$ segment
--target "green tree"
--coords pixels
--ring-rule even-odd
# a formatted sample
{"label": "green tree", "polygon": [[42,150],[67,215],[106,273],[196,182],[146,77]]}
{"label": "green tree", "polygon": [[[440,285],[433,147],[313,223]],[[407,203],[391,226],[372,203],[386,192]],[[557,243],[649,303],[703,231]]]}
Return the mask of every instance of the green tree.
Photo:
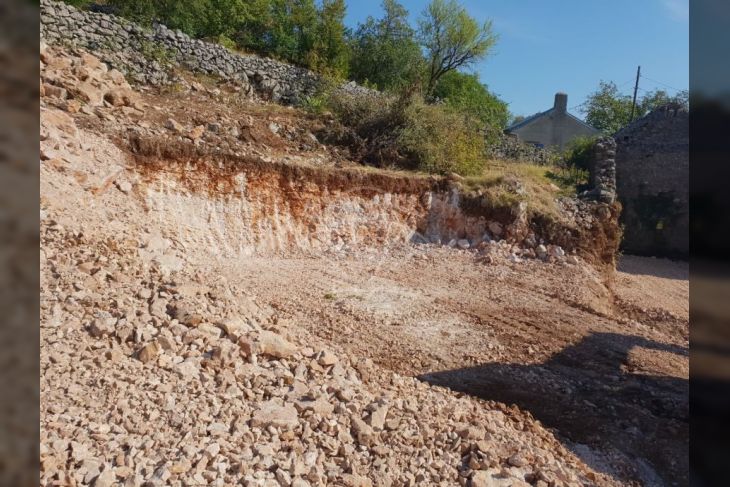
{"label": "green tree", "polygon": [[[221,25],[225,26],[217,36],[224,36],[233,40],[238,48],[259,53],[265,55],[273,55],[270,51],[270,27],[273,23],[273,0],[236,0],[237,8],[230,13],[225,13],[225,9],[217,10],[213,15],[216,20],[220,19]],[[226,2],[226,0],[213,0],[213,4],[217,1]],[[227,22],[226,19],[235,19]]]}
{"label": "green tree", "polygon": [[319,17],[312,49],[307,54],[307,66],[319,72],[343,78],[348,75],[349,47],[346,37],[346,29],[344,25],[344,19],[346,12],[346,6],[344,0],[323,0],[319,13]]}
{"label": "green tree", "polygon": [[504,129],[510,117],[507,104],[498,97],[490,92],[486,86],[480,82],[477,74],[469,74],[456,71],[450,71],[441,77],[433,92],[434,97],[444,100],[447,104],[461,113],[467,114],[478,120],[487,127]]}
{"label": "green tree", "polygon": [[646,114],[653,110],[669,103],[677,103],[687,108],[689,107],[689,99],[687,90],[680,91],[676,94],[672,96],[663,90],[657,90],[646,93],[639,102],[641,114]]}
{"label": "green tree", "polygon": [[200,37],[205,28],[206,12],[208,8],[209,0],[110,0],[109,4],[117,9],[120,14],[144,24],[148,24],[154,21],[158,21],[173,29],[178,29],[194,37]]}
{"label": "green tree", "polygon": [[395,0],[383,0],[383,17],[378,20],[369,15],[364,24],[359,25],[351,40],[352,50],[350,72],[352,79],[361,83],[369,83],[382,90],[397,90],[416,80],[421,74],[423,67],[423,57],[415,36],[415,32],[407,21],[408,11]]}
{"label": "green tree", "polygon": [[253,0],[206,0],[203,12],[203,16],[200,20],[200,25],[197,34],[201,37],[221,38],[219,37],[233,38],[246,22],[253,20],[262,15],[265,7],[269,1]]}
{"label": "green tree", "polygon": [[498,37],[492,31],[492,22],[488,21],[481,25],[469,15],[465,8],[460,5],[454,0],[432,0],[423,13],[419,22],[418,37],[425,50],[428,66],[427,71],[426,96],[431,95],[439,80],[443,75],[458,68],[464,68],[486,57],[496,43]]}
{"label": "green tree", "polygon": [[109,5],[115,8],[116,12],[123,16],[131,19],[142,24],[147,25],[153,20],[159,17],[158,2],[151,0],[110,0]]}
{"label": "green tree", "polygon": [[627,124],[631,115],[632,96],[620,93],[615,83],[601,81],[597,90],[588,96],[581,108],[581,112],[585,114],[585,119],[588,124],[608,134],[613,134]]}
{"label": "green tree", "polygon": [[255,43],[261,46],[256,50],[262,54],[267,55],[298,64],[306,65],[308,53],[312,50],[315,41],[318,18],[318,13],[314,0],[271,0],[270,13],[263,23],[264,31]]}
{"label": "green tree", "polygon": [[[580,110],[584,113],[586,122],[596,128],[608,134],[613,134],[628,124],[631,120],[631,116],[633,99],[631,95],[621,93],[615,83],[600,81],[598,89],[587,97]],[[679,92],[677,95],[671,96],[661,89],[647,93],[638,100],[634,111],[634,119],[640,118],[652,110],[670,102],[676,102],[688,107],[688,97],[686,91]]]}

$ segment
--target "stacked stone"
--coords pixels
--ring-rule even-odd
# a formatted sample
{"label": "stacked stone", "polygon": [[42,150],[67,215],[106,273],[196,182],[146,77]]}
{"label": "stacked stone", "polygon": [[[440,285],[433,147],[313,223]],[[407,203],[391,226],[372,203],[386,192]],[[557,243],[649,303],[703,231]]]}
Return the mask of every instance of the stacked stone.
{"label": "stacked stone", "polygon": [[597,140],[593,149],[592,159],[590,163],[590,183],[592,187],[588,195],[599,201],[607,203],[613,203],[616,198],[616,143],[613,137],[607,136]]}
{"label": "stacked stone", "polygon": [[625,251],[638,254],[686,258],[689,251],[689,115],[688,108],[676,103],[669,103],[654,110],[645,116],[636,120],[615,134],[617,169],[617,194],[622,206],[622,220],[625,230],[622,244]]}
{"label": "stacked stone", "polygon": [[491,145],[489,149],[490,156],[496,159],[507,160],[514,160],[527,162],[540,165],[547,165],[551,163],[555,155],[552,151],[522,142],[516,137],[502,134],[497,142]]}
{"label": "stacked stone", "polygon": [[[322,82],[321,76],[306,69],[258,56],[237,54],[220,45],[193,39],[178,30],[169,29],[163,25],[155,25],[149,30],[119,17],[99,12],[82,11],[64,3],[51,0],[40,0],[41,38],[50,44],[70,44],[94,51],[109,65],[125,73],[135,82],[156,85],[168,84],[174,80],[166,63],[181,65],[193,71],[215,76],[256,92],[261,98],[286,104],[293,104],[315,93]],[[352,93],[373,92],[353,83],[348,83],[342,88]]]}

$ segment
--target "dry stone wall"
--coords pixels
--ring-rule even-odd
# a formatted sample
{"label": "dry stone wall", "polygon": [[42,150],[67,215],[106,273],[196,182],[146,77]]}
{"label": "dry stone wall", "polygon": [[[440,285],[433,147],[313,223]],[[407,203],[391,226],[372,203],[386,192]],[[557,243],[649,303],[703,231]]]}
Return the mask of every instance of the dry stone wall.
{"label": "dry stone wall", "polygon": [[537,146],[523,142],[514,135],[501,134],[497,141],[490,145],[489,152],[490,157],[501,160],[513,160],[529,162],[534,164],[543,165],[548,165],[553,163],[559,155],[556,152],[549,149],[537,147]]}
{"label": "dry stone wall", "polygon": [[616,154],[617,188],[618,197],[623,207],[622,222],[625,228],[623,246],[624,252],[648,255],[676,257],[687,257],[689,249],[689,112],[677,104],[669,104],[650,113],[615,134],[617,146]]}
{"label": "dry stone wall", "polygon": [[[306,69],[270,59],[251,55],[243,55],[232,52],[220,45],[194,39],[179,31],[169,29],[163,25],[155,25],[151,28],[142,27],[119,17],[99,12],[82,11],[64,3],[51,0],[40,0],[41,38],[50,44],[60,43],[74,45],[91,50],[100,55],[106,63],[128,75],[134,81],[147,84],[165,84],[172,80],[166,64],[179,64],[193,71],[215,76],[236,83],[266,99],[287,104],[292,104],[315,93],[322,80],[320,76]],[[372,91],[349,82],[342,88],[352,91]]]}
{"label": "dry stone wall", "polygon": [[589,169],[591,190],[586,193],[587,196],[598,201],[609,203],[613,203],[616,198],[616,141],[611,137],[602,137],[595,142],[592,151]]}

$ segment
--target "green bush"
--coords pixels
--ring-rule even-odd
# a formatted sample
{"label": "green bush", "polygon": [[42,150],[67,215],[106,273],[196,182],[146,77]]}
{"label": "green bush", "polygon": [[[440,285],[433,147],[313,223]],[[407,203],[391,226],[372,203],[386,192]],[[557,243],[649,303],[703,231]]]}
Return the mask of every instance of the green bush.
{"label": "green bush", "polygon": [[481,121],[484,126],[495,129],[499,132],[506,127],[510,116],[507,103],[489,91],[486,85],[480,82],[478,74],[470,74],[457,71],[450,71],[442,76],[435,87],[433,97],[443,100],[449,105],[461,112]]}
{"label": "green bush", "polygon": [[314,95],[308,96],[301,100],[299,104],[300,108],[309,113],[317,115],[323,114],[327,108],[327,99],[326,95],[316,94]]}
{"label": "green bush", "polygon": [[452,172],[462,175],[472,175],[480,173],[485,168],[485,144],[484,137],[476,120],[459,113],[450,107],[442,105],[429,105],[417,101],[408,105],[405,110],[405,124],[398,138],[398,143],[401,149],[414,158],[419,169],[440,174]]}
{"label": "green bush", "polygon": [[324,98],[313,97],[305,101],[311,112],[329,110],[339,124],[329,126],[329,132],[322,134],[326,141],[349,146],[353,158],[378,166],[393,166],[441,174],[453,172],[463,175],[479,174],[485,166],[486,143],[481,122],[445,104],[434,105],[426,104],[421,96],[410,92],[404,92],[399,97],[380,94],[364,95],[336,89]]}
{"label": "green bush", "polygon": [[554,182],[562,190],[562,194],[569,195],[574,195],[588,188],[589,182],[589,174],[588,170],[573,166],[555,167],[546,172],[546,177]]}
{"label": "green bush", "polygon": [[360,136],[367,139],[372,139],[384,134],[386,130],[397,130],[402,121],[394,98],[376,94],[370,95],[353,94],[340,90],[335,90],[328,98],[327,103],[329,108],[338,121],[352,129]]}
{"label": "green bush", "polygon": [[172,61],[174,57],[172,51],[160,44],[152,41],[143,40],[140,44],[140,52],[146,59],[157,62],[163,65],[169,65]]}
{"label": "green bush", "polygon": [[216,42],[226,48],[232,51],[236,51],[238,47],[235,41],[233,40],[225,34],[219,34],[215,39]]}
{"label": "green bush", "polygon": [[563,155],[563,163],[565,167],[571,167],[588,170],[592,151],[597,137],[589,137],[583,136],[575,139],[568,144],[568,146]]}

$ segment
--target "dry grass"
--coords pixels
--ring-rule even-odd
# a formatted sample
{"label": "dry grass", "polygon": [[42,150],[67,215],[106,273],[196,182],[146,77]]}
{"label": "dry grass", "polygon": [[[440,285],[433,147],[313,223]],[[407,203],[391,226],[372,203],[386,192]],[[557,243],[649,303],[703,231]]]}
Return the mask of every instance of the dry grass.
{"label": "dry grass", "polygon": [[521,202],[526,202],[528,206],[528,212],[557,218],[560,214],[556,200],[558,196],[571,192],[570,188],[561,188],[555,184],[551,176],[555,168],[518,162],[500,161],[493,160],[489,162],[481,175],[463,178],[462,185],[467,192],[480,194],[489,201],[489,205],[496,208],[511,207]]}

